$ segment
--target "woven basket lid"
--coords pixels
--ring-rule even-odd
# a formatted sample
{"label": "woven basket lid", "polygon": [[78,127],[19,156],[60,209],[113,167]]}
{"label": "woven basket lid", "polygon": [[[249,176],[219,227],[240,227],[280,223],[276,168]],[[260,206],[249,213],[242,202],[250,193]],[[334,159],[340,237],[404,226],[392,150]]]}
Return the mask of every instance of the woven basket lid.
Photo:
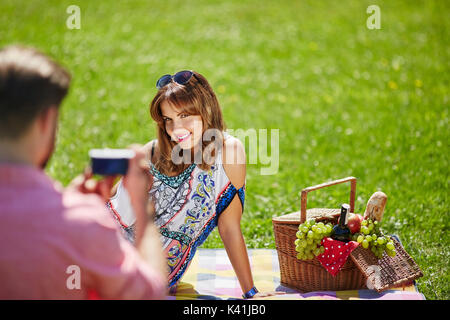
{"label": "woven basket lid", "polygon": [[[330,220],[334,220],[338,218],[340,214],[340,209],[318,208],[312,208],[306,210],[307,219],[314,219],[317,221]],[[276,223],[293,224],[300,224],[300,211],[296,211],[298,212],[293,212],[288,214],[272,218],[272,221]]]}
{"label": "woven basket lid", "polygon": [[414,280],[424,275],[411,256],[406,252],[400,242],[399,243],[394,237],[393,240],[397,254],[393,258],[384,253],[382,259],[377,259],[371,251],[358,246],[350,255],[351,258],[366,278],[372,285],[373,288],[378,292],[394,287],[411,283]]}

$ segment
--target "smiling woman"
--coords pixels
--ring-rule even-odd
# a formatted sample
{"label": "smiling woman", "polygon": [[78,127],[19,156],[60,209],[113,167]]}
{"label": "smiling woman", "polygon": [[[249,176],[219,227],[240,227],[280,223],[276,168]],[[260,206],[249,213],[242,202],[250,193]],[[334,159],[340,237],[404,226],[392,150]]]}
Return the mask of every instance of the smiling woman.
{"label": "smiling woman", "polygon": [[[176,145],[183,150],[191,150],[192,155],[191,159],[194,159],[194,152],[199,152],[206,149],[211,142],[203,139],[203,133],[210,129],[215,129],[221,132],[226,129],[219,103],[215,94],[208,82],[201,74],[189,71],[192,73],[185,84],[178,84],[176,76],[173,81],[167,82],[160,89],[154,98],[150,106],[150,112],[151,116],[158,126],[158,144],[159,154],[156,160],[155,165],[158,170],[164,174],[172,175],[180,173],[191,165],[188,163],[177,164],[173,157],[173,151]],[[201,169],[205,170],[209,169],[209,165],[202,161],[198,164]],[[160,86],[161,80],[156,86]],[[166,77],[164,75],[160,80]],[[195,146],[199,146],[196,150]]]}
{"label": "smiling woman", "polygon": [[180,145],[181,149],[189,150],[199,143],[202,138],[203,128],[201,115],[191,115],[183,111],[179,112],[174,105],[167,101],[164,101],[161,105],[161,111],[167,134],[171,139]]}
{"label": "smiling woman", "polygon": [[[244,207],[246,167],[244,147],[240,141],[223,131],[225,126],[217,98],[205,78],[194,71],[180,72],[187,77],[182,81],[176,76],[164,75],[157,83],[158,91],[150,106],[151,117],[157,122],[158,139],[148,143],[144,148],[153,178],[153,184],[149,192],[152,213],[155,217],[155,224],[159,227],[164,251],[167,257],[169,273],[168,279],[169,287],[175,288],[190,264],[198,247],[201,246],[216,226],[240,284],[245,298],[268,295],[259,293],[254,286],[245,243],[240,224]],[[108,205],[123,228],[129,240],[135,241],[135,234],[141,234],[135,228],[135,218],[126,191],[120,183],[113,198],[109,201]],[[178,149],[195,156],[181,163],[174,162],[174,151]],[[212,161],[196,161],[198,153],[203,160],[203,154],[211,149]],[[236,154],[237,163],[227,163],[223,160],[231,153]],[[214,139],[203,139],[211,130],[217,133]]]}

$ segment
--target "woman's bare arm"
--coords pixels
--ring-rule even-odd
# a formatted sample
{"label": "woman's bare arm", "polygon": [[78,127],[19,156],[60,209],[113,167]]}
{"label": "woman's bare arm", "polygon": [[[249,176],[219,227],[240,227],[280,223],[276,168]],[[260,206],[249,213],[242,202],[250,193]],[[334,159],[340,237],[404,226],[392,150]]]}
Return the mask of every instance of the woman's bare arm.
{"label": "woman's bare arm", "polygon": [[[229,258],[240,284],[241,288],[244,293],[249,291],[254,285],[253,279],[246,246],[244,238],[242,233],[240,224],[242,215],[242,205],[237,194],[228,207],[221,214],[219,218],[218,225],[220,235]],[[241,142],[235,138],[228,138],[225,144],[223,155],[224,159],[223,164],[226,173],[232,183],[236,189],[240,189],[245,184],[246,170],[246,164],[245,150]],[[253,297],[262,297],[282,294],[285,292],[273,292],[259,292]],[[234,160],[226,162],[225,159],[234,159]]]}
{"label": "woman's bare arm", "polygon": [[[243,291],[246,292],[254,286],[249,260],[244,238],[241,229],[240,225],[242,214],[242,206],[239,197],[236,195],[228,207],[221,214],[219,218],[218,225],[219,233],[222,239],[226,251]],[[235,138],[230,138],[225,141],[223,152],[223,166],[228,177],[235,188],[240,189],[245,183],[246,170],[245,157],[245,150],[241,142]],[[229,159],[235,159],[232,161]]]}

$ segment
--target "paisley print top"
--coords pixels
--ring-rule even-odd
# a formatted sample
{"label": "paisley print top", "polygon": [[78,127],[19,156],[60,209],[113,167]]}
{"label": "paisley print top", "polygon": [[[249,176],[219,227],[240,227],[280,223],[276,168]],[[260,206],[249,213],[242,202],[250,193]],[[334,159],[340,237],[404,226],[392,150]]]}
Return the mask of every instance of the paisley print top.
{"label": "paisley print top", "polygon": [[[169,287],[176,285],[183,275],[193,258],[197,249],[206,239],[211,232],[217,225],[219,216],[228,206],[237,194],[243,209],[245,197],[245,185],[238,190],[231,182],[224,171],[222,163],[222,153],[219,149],[215,162],[208,171],[202,170],[194,163],[177,176],[168,176],[160,173],[152,163],[150,170],[154,177],[154,182],[149,194],[149,201],[154,201],[155,207],[155,223],[160,231],[163,248],[167,258],[169,273]],[[120,183],[116,194],[107,204],[114,216],[120,224],[128,240],[134,242],[134,230],[135,218],[126,189]],[[230,135],[224,132],[224,140]]]}

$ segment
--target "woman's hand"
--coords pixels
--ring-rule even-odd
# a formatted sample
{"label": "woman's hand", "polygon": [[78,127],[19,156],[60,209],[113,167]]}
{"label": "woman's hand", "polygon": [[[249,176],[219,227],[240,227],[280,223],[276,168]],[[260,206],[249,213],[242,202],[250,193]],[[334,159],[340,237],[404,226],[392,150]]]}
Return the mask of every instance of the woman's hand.
{"label": "woman's hand", "polygon": [[287,292],[271,291],[269,292],[259,292],[254,295],[253,298],[262,298],[271,296],[287,294],[285,293]]}

